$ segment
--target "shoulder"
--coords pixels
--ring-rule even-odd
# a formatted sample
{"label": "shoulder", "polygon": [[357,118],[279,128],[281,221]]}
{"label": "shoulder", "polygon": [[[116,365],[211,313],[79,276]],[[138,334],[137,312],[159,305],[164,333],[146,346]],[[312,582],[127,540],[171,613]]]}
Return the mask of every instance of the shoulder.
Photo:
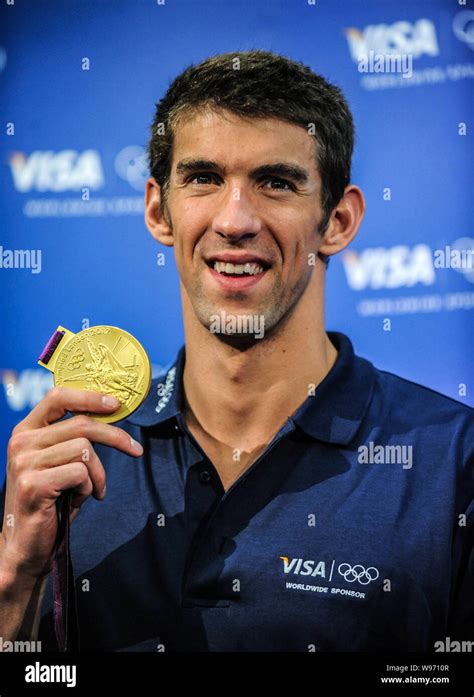
{"label": "shoulder", "polygon": [[460,401],[443,394],[433,389],[388,371],[382,370],[374,367],[377,383],[385,398],[396,403],[401,410],[408,411],[411,415],[418,414],[422,421],[427,417],[431,418],[435,417],[447,419],[458,419],[474,426],[474,408]]}
{"label": "shoulder", "polygon": [[443,451],[460,463],[468,461],[474,470],[474,409],[468,405],[430,388],[390,372],[375,368],[375,384],[373,400],[376,411],[394,433],[403,432],[414,442],[424,442],[429,450]]}

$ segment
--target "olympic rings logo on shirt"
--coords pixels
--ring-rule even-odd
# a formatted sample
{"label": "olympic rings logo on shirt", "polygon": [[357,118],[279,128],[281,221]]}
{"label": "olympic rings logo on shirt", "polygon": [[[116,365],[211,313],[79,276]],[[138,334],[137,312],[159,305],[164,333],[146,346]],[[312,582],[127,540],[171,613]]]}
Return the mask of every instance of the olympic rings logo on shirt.
{"label": "olympic rings logo on shirt", "polygon": [[367,585],[372,581],[376,580],[379,576],[379,571],[374,567],[369,567],[366,569],[361,565],[356,565],[352,566],[347,563],[341,563],[338,568],[339,573],[347,582],[351,583],[357,581],[363,585]]}

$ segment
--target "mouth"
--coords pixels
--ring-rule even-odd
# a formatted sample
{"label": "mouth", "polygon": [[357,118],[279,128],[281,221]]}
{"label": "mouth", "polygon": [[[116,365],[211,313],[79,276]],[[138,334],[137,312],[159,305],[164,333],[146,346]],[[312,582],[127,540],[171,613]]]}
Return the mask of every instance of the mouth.
{"label": "mouth", "polygon": [[250,263],[248,262],[244,264],[236,264],[229,262],[215,261],[213,262],[207,262],[208,266],[218,273],[225,276],[247,276],[249,275],[254,276],[263,273],[266,269],[260,264],[256,262]]}
{"label": "mouth", "polygon": [[229,255],[223,255],[207,259],[206,263],[213,277],[224,287],[228,289],[242,289],[250,287],[262,279],[266,274],[271,265],[267,262],[259,258],[248,255],[243,255],[239,257],[232,257]]}

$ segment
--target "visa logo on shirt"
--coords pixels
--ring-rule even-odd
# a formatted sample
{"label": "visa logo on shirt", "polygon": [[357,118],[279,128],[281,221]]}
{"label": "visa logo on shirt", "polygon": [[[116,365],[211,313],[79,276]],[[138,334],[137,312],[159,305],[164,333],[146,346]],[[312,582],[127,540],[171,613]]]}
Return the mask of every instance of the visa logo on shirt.
{"label": "visa logo on shirt", "polygon": [[367,585],[379,578],[380,574],[379,570],[375,567],[365,567],[359,564],[353,565],[346,563],[341,563],[336,566],[335,558],[330,564],[329,577],[326,576],[326,561],[305,560],[301,558],[294,558],[290,561],[286,555],[278,557],[283,560],[285,574],[293,573],[297,575],[318,576],[331,582],[335,571],[341,577],[348,583],[358,583],[362,585]]}
{"label": "visa logo on shirt", "polygon": [[295,574],[317,576],[321,576],[322,578],[326,578],[326,565],[324,561],[320,561],[317,563],[312,560],[304,560],[300,558],[293,558],[290,562],[288,557],[284,556],[278,557],[284,561],[284,572],[285,574],[293,572]]}

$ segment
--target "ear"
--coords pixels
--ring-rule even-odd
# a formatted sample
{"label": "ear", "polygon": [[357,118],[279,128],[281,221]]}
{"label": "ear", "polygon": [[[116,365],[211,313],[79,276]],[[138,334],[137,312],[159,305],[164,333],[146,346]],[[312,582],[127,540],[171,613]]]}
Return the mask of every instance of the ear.
{"label": "ear", "polygon": [[365,212],[365,200],[361,189],[355,185],[348,185],[345,190],[343,196],[331,214],[327,229],[324,235],[320,246],[318,252],[330,256],[339,252],[348,246],[357,233]]}
{"label": "ear", "polygon": [[168,215],[162,215],[160,211],[161,193],[161,188],[153,176],[147,180],[145,188],[145,212],[144,216],[146,225],[152,236],[161,243],[167,246],[173,246],[174,242],[174,237],[172,228],[168,220]]}

